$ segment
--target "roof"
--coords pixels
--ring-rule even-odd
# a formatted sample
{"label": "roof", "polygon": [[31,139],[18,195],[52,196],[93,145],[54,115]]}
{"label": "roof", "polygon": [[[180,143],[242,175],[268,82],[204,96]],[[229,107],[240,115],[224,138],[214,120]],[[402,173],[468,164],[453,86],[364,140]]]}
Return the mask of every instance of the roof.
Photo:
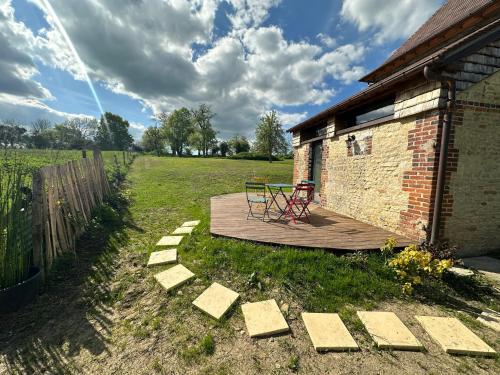
{"label": "roof", "polygon": [[439,33],[464,20],[493,1],[494,0],[448,0],[445,4],[436,11],[414,34],[409,37],[407,41],[400,46],[386,61],[386,63],[398,57],[435,36]]}
{"label": "roof", "polygon": [[289,129],[288,132],[296,131],[305,127],[316,125],[317,123],[330,117],[334,114],[345,109],[351,108],[375,97],[381,92],[386,92],[399,85],[400,82],[416,76],[423,73],[423,68],[427,65],[443,63],[448,63],[450,59],[456,59],[458,53],[468,54],[471,43],[475,40],[489,40],[486,38],[492,38],[496,40],[500,35],[500,19],[497,19],[479,29],[474,31],[430,54],[387,77],[377,82],[370,85],[364,89],[344,100],[322,111]]}
{"label": "roof", "polygon": [[[354,106],[359,103],[373,98],[376,94],[390,89],[395,84],[421,73],[424,66],[430,64],[435,63],[445,54],[453,48],[458,48],[475,37],[494,27],[498,27],[498,11],[500,7],[500,0],[449,0],[439,9],[399,48],[379,67],[364,77],[359,81],[375,81],[368,78],[383,68],[392,70],[389,74],[377,80],[364,89],[348,98],[324,110],[287,130],[291,132],[314,125],[341,110]],[[439,48],[429,49],[417,59],[413,58],[413,61],[404,61],[398,66],[393,65],[395,61],[403,58],[407,55],[412,55],[411,51],[429,42],[432,39],[437,39]],[[445,37],[444,33],[454,27],[462,31],[457,38],[450,40],[450,36]],[[488,11],[490,21],[484,25],[486,20],[480,13]],[[474,15],[474,22],[469,21]],[[493,13],[493,22],[490,20]],[[473,25],[476,29],[470,29]],[[469,23],[465,26],[464,21]]]}
{"label": "roof", "polygon": [[[456,35],[469,29],[482,21],[482,13],[488,8],[498,9],[500,2],[497,0],[449,0],[442,6],[382,64],[378,67],[360,79],[360,81],[367,82],[373,82],[378,80],[387,71],[392,72],[411,60],[423,55],[431,49],[445,42]],[[466,25],[461,25],[468,19],[472,20]]]}

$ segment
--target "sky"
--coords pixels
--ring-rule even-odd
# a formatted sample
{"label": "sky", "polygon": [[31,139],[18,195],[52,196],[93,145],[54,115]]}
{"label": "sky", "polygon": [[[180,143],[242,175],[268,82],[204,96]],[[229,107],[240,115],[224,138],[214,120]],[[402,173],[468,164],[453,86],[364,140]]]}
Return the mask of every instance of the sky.
{"label": "sky", "polygon": [[146,128],[155,124],[155,114],[172,111],[183,106],[191,108],[207,102],[216,114],[212,122],[222,140],[237,134],[252,138],[258,120],[266,111],[275,110],[286,129],[366,87],[358,79],[381,64],[442,4],[442,0],[146,0],[0,0],[0,120],[14,120],[27,124],[41,117],[56,123],[72,117],[87,116],[100,117],[102,111],[111,111],[130,121],[130,131],[138,141]]}

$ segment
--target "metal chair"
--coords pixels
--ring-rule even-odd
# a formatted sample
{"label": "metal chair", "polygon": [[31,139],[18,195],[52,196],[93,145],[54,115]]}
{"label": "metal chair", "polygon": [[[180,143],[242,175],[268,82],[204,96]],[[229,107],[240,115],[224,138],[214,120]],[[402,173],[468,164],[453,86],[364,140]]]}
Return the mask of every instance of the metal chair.
{"label": "metal chair", "polygon": [[[270,198],[266,196],[266,184],[261,182],[246,182],[245,185],[246,197],[249,208],[247,215],[247,221],[250,217],[262,219],[264,222],[266,215],[270,219],[269,212],[269,206]],[[264,205],[262,216],[256,216],[254,212],[255,206],[260,206]]]}
{"label": "metal chair", "polygon": [[[315,190],[315,188],[316,184],[314,180],[302,180],[301,183],[304,184],[309,184],[313,186]],[[308,207],[306,210],[309,215],[312,213],[310,211]],[[313,191],[313,198],[315,195],[315,191]]]}
{"label": "metal chair", "polygon": [[[314,200],[314,186],[310,184],[297,184],[293,193],[285,209],[284,217],[290,217],[294,223],[303,216],[305,217],[308,222],[310,222],[309,215],[308,205]],[[294,209],[294,206],[300,212],[297,214]]]}

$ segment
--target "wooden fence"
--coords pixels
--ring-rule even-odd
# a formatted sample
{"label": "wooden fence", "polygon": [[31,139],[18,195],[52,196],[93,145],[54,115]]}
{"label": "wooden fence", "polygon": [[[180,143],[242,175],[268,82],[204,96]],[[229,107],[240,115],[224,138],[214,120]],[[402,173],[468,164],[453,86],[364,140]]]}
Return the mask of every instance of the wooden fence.
{"label": "wooden fence", "polygon": [[34,173],[32,185],[33,265],[38,267],[46,273],[52,265],[55,258],[67,252],[75,252],[75,243],[91,219],[91,212],[97,206],[103,203],[104,199],[110,194],[110,187],[105,172],[102,156],[99,151],[94,151],[93,158],[87,158],[68,162],[64,164],[44,167]]}

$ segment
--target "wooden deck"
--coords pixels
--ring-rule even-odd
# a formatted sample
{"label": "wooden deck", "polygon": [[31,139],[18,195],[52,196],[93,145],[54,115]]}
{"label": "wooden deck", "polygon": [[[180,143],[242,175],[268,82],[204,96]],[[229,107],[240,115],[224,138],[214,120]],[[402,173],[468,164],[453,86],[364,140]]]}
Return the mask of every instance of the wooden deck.
{"label": "wooden deck", "polygon": [[332,250],[366,250],[379,249],[388,237],[396,237],[399,246],[405,246],[411,243],[409,239],[385,230],[324,209],[316,205],[311,205],[311,223],[298,222],[294,224],[286,221],[275,221],[263,222],[257,219],[246,219],[248,208],[244,192],[211,197],[211,234],[276,245],[286,245],[310,248],[322,248]]}

